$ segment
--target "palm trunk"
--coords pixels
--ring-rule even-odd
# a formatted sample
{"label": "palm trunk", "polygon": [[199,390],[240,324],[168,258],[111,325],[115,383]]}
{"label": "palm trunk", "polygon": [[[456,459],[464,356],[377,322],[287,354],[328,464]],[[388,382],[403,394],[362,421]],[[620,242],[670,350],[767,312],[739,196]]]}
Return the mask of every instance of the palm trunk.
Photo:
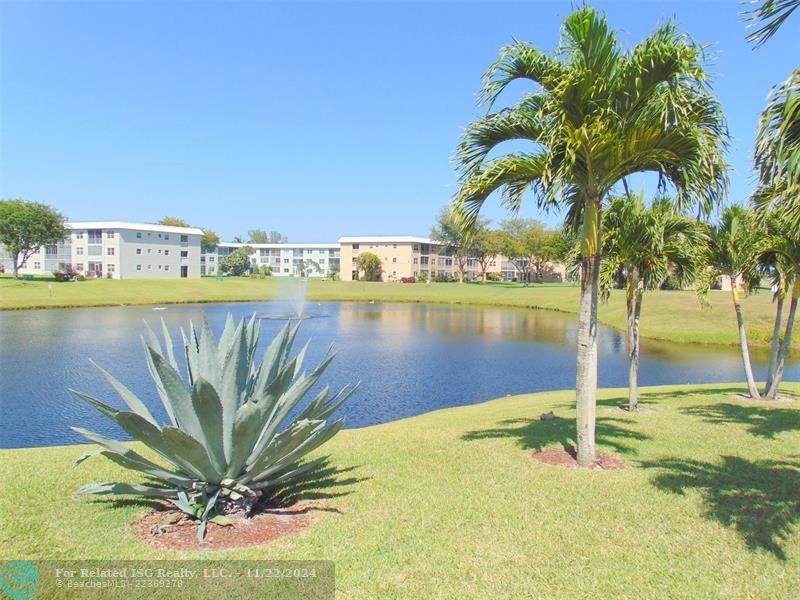
{"label": "palm trunk", "polygon": [[795,274],[795,280],[786,327],[775,369],[775,373],[771,384],[767,390],[767,398],[774,399],[777,397],[778,389],[782,380],[786,360],[789,354],[791,348],[791,344],[798,303],[800,300],[800,273]]}
{"label": "palm trunk", "polygon": [[754,399],[760,399],[761,397],[756,385],[754,379],[750,357],[749,348],[743,315],[736,286],[735,277],[730,276],[731,286],[734,308],[736,313],[740,346],[747,384],[750,396]]}
{"label": "palm trunk", "polygon": [[629,281],[628,317],[629,387],[629,399],[628,410],[631,412],[639,410],[638,378],[640,346],[640,318],[643,292],[640,288],[638,273],[635,269]]}
{"label": "palm trunk", "polygon": [[584,218],[584,228],[582,244],[581,289],[577,343],[576,392],[577,461],[580,466],[589,467],[594,464],[595,455],[596,402],[597,380],[597,317],[600,257],[599,252],[600,230],[600,198],[593,198],[587,202]]}
{"label": "palm trunk", "polygon": [[781,333],[784,298],[780,292],[777,299],[776,313],[772,337],[768,367],[768,371],[765,388],[765,394],[768,396],[773,383],[779,354],[781,346]]}

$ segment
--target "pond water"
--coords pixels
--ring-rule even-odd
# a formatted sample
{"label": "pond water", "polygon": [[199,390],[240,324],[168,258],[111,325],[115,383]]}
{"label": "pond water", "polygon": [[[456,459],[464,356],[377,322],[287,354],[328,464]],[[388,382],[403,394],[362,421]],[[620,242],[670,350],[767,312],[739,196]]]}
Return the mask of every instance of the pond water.
{"label": "pond water", "polygon": [[[344,408],[346,427],[360,427],[395,420],[446,407],[476,403],[506,395],[556,389],[574,388],[576,317],[548,311],[407,304],[314,303],[306,309],[316,317],[303,321],[295,349],[312,337],[306,367],[317,363],[333,343],[338,355],[322,379],[334,389],[361,380],[361,388]],[[274,303],[171,306],[160,311],[149,307],[127,307],[1,312],[0,321],[0,448],[44,446],[86,442],[68,428],[77,425],[124,440],[125,434],[104,417],[68,393],[67,388],[75,388],[120,406],[124,406],[88,359],[92,358],[133,390],[161,420],[166,416],[146,368],[140,337],[146,320],[155,328],[163,317],[178,346],[180,327],[207,319],[218,336],[229,311],[236,317],[286,315],[290,307]],[[727,382],[742,380],[741,363],[737,349],[643,342],[640,385]],[[599,386],[623,387],[628,383],[624,334],[601,326],[599,338]],[[263,319],[260,354],[283,323],[280,319]],[[795,358],[786,370],[786,380],[800,380],[800,362]],[[756,377],[764,378],[766,357],[761,353],[755,356]]]}

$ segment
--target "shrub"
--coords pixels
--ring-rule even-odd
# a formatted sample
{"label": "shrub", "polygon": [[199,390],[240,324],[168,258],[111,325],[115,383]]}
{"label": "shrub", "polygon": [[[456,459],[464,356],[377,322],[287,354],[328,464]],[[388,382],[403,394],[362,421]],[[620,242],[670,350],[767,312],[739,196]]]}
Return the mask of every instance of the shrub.
{"label": "shrub", "polygon": [[86,281],[86,276],[82,274],[79,273],[76,277],[77,281],[81,282]]}
{"label": "shrub", "polygon": [[67,278],[65,273],[61,271],[53,271],[53,275],[55,279],[56,282],[62,282],[66,281],[66,277]]}
{"label": "shrub", "polygon": [[296,488],[314,482],[328,457],[306,461],[303,457],[338,433],[344,420],[331,418],[356,388],[346,387],[332,397],[327,386],[302,407],[302,402],[334,357],[328,354],[311,373],[300,372],[307,346],[291,359],[290,354],[299,326],[287,323],[267,349],[262,362],[257,365],[256,356],[261,322],[255,317],[236,326],[230,314],[218,342],[206,322],[199,337],[191,323],[188,337],[182,332],[188,378],[188,387],[179,371],[171,339],[163,320],[164,346],[149,328],[144,350],[148,367],[170,422],[159,424],[142,401],[104,369],[98,368],[130,409],[122,411],[81,392],[69,390],[111,419],[136,440],[142,442],[171,466],[167,468],[157,465],[120,442],[76,426],[72,429],[103,448],[80,456],[77,464],[99,452],[118,464],[146,475],[149,480],[143,484],[97,482],[82,487],[77,494],[112,494],[164,498],[191,517],[199,520],[198,539],[203,540],[209,522],[227,524],[231,514],[249,515],[257,502],[284,497]]}
{"label": "shrub", "polygon": [[402,282],[400,283],[416,283],[416,278],[412,276],[413,277],[402,277],[400,281]]}

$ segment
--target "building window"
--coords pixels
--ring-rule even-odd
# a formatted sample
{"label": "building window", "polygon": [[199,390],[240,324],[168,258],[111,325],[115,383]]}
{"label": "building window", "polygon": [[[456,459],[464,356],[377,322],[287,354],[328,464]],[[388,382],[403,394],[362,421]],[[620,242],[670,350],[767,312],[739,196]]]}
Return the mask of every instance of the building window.
{"label": "building window", "polygon": [[[215,257],[214,256],[210,256],[209,258],[209,262],[213,262],[215,261]],[[183,257],[183,252],[182,255]]]}
{"label": "building window", "polygon": [[115,236],[115,232],[113,231],[108,231],[106,235],[108,239],[113,239]]}
{"label": "building window", "polygon": [[169,234],[164,234],[164,238],[165,240],[169,240]]}
{"label": "building window", "polygon": [[76,271],[81,272],[84,270],[84,264],[82,263],[76,263],[76,267],[75,265]]}
{"label": "building window", "polygon": [[141,255],[142,253],[142,249],[137,247],[136,252],[137,255]]}
{"label": "building window", "polygon": [[147,250],[148,255],[149,254],[151,253],[151,249],[149,247]]}
{"label": "building window", "polygon": [[162,238],[162,234],[160,232],[158,235],[159,240],[160,239]]}
{"label": "building window", "polygon": [[180,241],[183,243],[189,242],[188,241],[188,235],[181,235]]}
{"label": "building window", "polygon": [[162,249],[158,249],[158,253],[160,254],[162,253]]}
{"label": "building window", "polygon": [[142,234],[141,232],[137,232],[136,235],[137,238],[142,238]]}
{"label": "building window", "polygon": [[80,247],[79,247],[77,248],[76,249],[76,255],[83,255],[84,253],[84,248]]}
{"label": "building window", "polygon": [[359,248],[359,244],[352,244],[352,249],[354,250],[358,250]]}
{"label": "building window", "polygon": [[34,269],[40,269],[41,267],[41,263],[39,262],[34,262]]}
{"label": "building window", "polygon": [[[188,251],[181,251],[181,255],[180,253],[181,258],[184,258],[188,257]],[[211,260],[209,261],[213,261],[214,259],[214,257],[212,256],[208,258]]]}
{"label": "building window", "polygon": [[161,270],[163,269],[163,266],[162,265],[158,265],[158,269]]}
{"label": "building window", "polygon": [[392,262],[395,263],[397,262],[397,258],[395,257],[394,256]]}
{"label": "building window", "polygon": [[137,271],[141,271],[142,269],[142,265],[137,263],[136,268]]}
{"label": "building window", "polygon": [[415,265],[419,263],[419,259],[418,257],[414,257],[413,260],[413,264],[415,264]]}
{"label": "building window", "polygon": [[283,260],[285,264],[287,264],[291,261],[287,258],[284,258]]}
{"label": "building window", "polygon": [[289,268],[284,268],[283,271],[285,273],[289,273]]}
{"label": "building window", "polygon": [[147,265],[147,269],[150,270],[151,270],[152,266],[153,265]]}
{"label": "building window", "polygon": [[111,256],[115,254],[115,248],[111,247],[112,248],[107,248],[107,255]]}
{"label": "building window", "polygon": [[418,250],[419,252],[419,246],[415,244],[414,246],[413,244],[413,251],[417,252]]}
{"label": "building window", "polygon": [[114,272],[115,270],[115,265],[112,263],[108,263],[106,266],[107,273],[108,272]]}
{"label": "building window", "polygon": [[169,269],[169,265],[165,265],[164,268],[165,271],[168,271]]}
{"label": "building window", "polygon": [[47,245],[45,250],[45,254],[48,255],[55,255],[58,253],[58,249],[57,245]]}
{"label": "building window", "polygon": [[83,239],[83,232],[77,232],[75,235],[76,239]]}
{"label": "building window", "polygon": [[167,249],[164,250],[164,255],[169,255],[169,250]]}
{"label": "building window", "polygon": [[393,248],[397,249],[395,248],[397,248],[397,244],[393,244]]}

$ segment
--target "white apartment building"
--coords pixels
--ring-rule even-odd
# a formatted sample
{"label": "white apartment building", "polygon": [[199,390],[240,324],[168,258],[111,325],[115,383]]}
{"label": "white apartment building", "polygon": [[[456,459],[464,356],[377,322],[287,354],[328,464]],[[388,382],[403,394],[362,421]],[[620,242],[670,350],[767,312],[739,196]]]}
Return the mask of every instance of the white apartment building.
{"label": "white apartment building", "polygon": [[[142,278],[195,278],[201,275],[201,237],[203,233],[200,229],[118,221],[68,222],[65,227],[71,232],[60,244],[43,247],[28,259],[20,270],[20,274],[49,275],[56,271],[64,271],[70,267],[76,272],[87,276],[119,279]],[[0,267],[7,272],[13,271],[12,259],[4,249],[0,254]]]}
{"label": "white apartment building", "polygon": [[338,243],[268,243],[267,244],[222,242],[213,250],[202,253],[200,265],[200,275],[219,275],[219,261],[227,255],[240,248],[247,247],[254,251],[250,256],[252,266],[255,270],[267,265],[274,276],[292,276],[327,277],[340,271],[340,248]]}

